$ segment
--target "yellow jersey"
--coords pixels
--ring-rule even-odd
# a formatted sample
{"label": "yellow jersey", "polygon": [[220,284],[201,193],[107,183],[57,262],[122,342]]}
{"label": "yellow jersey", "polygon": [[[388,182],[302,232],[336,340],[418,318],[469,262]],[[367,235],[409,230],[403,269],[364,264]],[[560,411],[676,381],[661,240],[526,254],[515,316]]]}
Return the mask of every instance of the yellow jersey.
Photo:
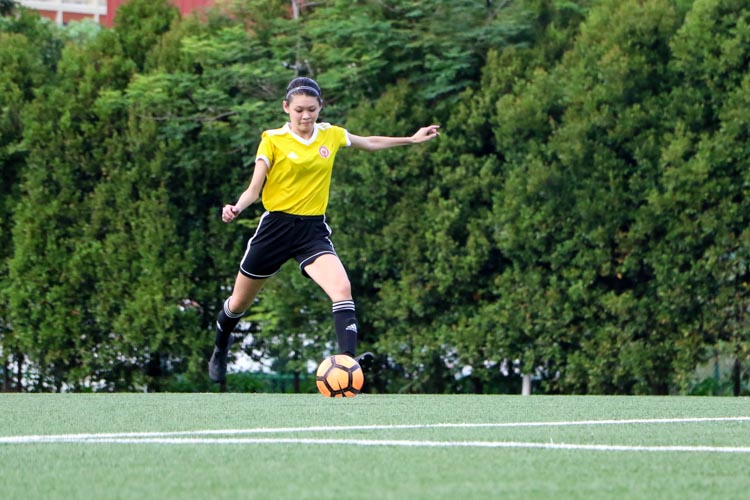
{"label": "yellow jersey", "polygon": [[331,178],[335,155],[340,147],[352,145],[346,129],[326,123],[316,123],[311,138],[306,140],[292,132],[287,122],[283,127],[263,132],[256,156],[256,160],[263,159],[269,167],[262,196],[263,207],[269,211],[279,211],[299,215],[324,215],[328,204]]}

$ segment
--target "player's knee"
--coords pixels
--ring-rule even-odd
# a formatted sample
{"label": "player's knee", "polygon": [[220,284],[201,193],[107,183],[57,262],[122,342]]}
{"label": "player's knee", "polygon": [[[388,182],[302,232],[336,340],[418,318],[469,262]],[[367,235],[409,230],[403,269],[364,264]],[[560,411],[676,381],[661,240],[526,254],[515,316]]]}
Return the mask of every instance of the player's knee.
{"label": "player's knee", "polygon": [[244,301],[242,296],[232,295],[229,300],[227,305],[230,311],[234,314],[242,314],[250,307],[252,299],[245,298]]}
{"label": "player's knee", "polygon": [[342,300],[352,300],[351,282],[347,279],[341,279],[332,287],[331,294],[331,298],[334,302]]}
{"label": "player's knee", "polygon": [[238,314],[244,313],[253,303],[258,293],[264,285],[265,280],[250,279],[240,274],[239,273],[232,294],[227,305],[232,312]]}

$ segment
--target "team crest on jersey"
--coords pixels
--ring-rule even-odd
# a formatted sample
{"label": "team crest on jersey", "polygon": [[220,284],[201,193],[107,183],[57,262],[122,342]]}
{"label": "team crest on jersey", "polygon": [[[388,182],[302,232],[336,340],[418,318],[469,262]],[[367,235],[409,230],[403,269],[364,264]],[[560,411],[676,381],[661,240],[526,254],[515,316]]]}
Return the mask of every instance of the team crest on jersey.
{"label": "team crest on jersey", "polygon": [[322,158],[327,158],[330,156],[330,152],[328,148],[324,146],[321,146],[319,149],[319,153]]}

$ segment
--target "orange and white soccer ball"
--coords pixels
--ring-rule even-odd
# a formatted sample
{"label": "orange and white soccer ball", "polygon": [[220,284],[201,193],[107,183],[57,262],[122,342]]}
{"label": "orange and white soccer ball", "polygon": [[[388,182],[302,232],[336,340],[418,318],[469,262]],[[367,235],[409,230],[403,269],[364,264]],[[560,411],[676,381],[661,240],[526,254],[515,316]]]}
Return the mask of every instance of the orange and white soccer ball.
{"label": "orange and white soccer ball", "polygon": [[318,390],[323,396],[330,397],[354,397],[359,394],[364,383],[364,374],[358,362],[353,358],[347,355],[341,354],[326,357],[319,365],[316,372],[316,382]]}

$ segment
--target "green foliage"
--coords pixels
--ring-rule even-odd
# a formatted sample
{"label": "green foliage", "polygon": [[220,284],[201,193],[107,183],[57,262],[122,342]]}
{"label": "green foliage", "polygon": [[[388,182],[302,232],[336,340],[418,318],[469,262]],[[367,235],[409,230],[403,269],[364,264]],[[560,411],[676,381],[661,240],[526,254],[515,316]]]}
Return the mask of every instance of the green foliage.
{"label": "green foliage", "polygon": [[14,10],[18,4],[15,0],[0,0],[0,16],[5,16],[11,14]]}
{"label": "green foliage", "polygon": [[[524,132],[529,140],[521,144],[522,150],[511,156],[507,201],[496,206],[495,213],[502,231],[501,248],[514,257],[520,276],[538,276],[526,289],[542,288],[522,326],[525,336],[508,343],[523,349],[513,355],[523,359],[525,371],[567,358],[567,370],[557,382],[562,390],[605,392],[665,392],[664,376],[670,355],[664,356],[665,343],[652,330],[650,305],[654,303],[645,286],[649,271],[631,260],[623,241],[642,202],[642,190],[652,176],[658,150],[654,136],[660,134],[661,117],[650,114],[661,109],[660,92],[668,59],[667,43],[678,23],[672,9],[663,2],[646,2],[639,5],[606,3],[590,11],[574,47],[566,54],[561,64],[548,74],[537,75],[517,104],[509,100],[500,122],[500,136],[507,120],[510,134],[500,138],[513,150],[510,139]],[[520,296],[521,304],[508,303],[511,310],[527,308],[529,293]]]}
{"label": "green foliage", "polygon": [[[13,362],[14,366],[23,365],[23,355],[20,349],[19,338],[10,320],[8,288],[9,268],[8,263],[14,252],[14,242],[10,236],[15,222],[15,210],[21,196],[19,186],[25,167],[29,152],[24,142],[24,131],[23,118],[25,108],[34,97],[35,90],[50,78],[58,58],[61,42],[57,37],[57,32],[51,24],[41,22],[38,16],[24,9],[19,9],[14,15],[0,18],[0,67],[4,68],[0,75],[0,233],[4,237],[0,248],[0,326],[0,356],[3,368]],[[4,388],[11,385],[11,374],[7,370],[3,372]],[[18,378],[15,385],[21,386]]]}
{"label": "green foliage", "polygon": [[532,25],[528,10],[507,2],[496,5],[468,0],[411,0],[381,2],[361,1],[352,6],[352,2],[332,1],[312,9],[305,19],[304,31],[299,32],[296,65],[299,70],[310,73],[317,78],[330,97],[329,103],[345,111],[355,106],[361,99],[378,99],[388,85],[400,80],[409,82],[413,98],[431,103],[447,116],[461,91],[474,86],[488,50],[524,44],[530,40]]}
{"label": "green foliage", "polygon": [[39,53],[46,66],[53,68],[60,56],[64,41],[59,28],[50,21],[42,17],[36,12],[19,6],[11,16],[0,17],[0,32],[7,33],[13,33],[25,36],[34,43],[34,51]]}
{"label": "green foliage", "polygon": [[92,42],[102,29],[101,25],[89,18],[78,21],[73,21],[66,24],[62,30],[62,35],[66,41],[71,41],[80,44],[84,44]]}
{"label": "green foliage", "polygon": [[697,1],[670,45],[675,56],[672,65],[679,83],[672,90],[671,127],[665,136],[663,153],[660,162],[662,174],[649,194],[648,214],[651,224],[643,226],[660,237],[651,261],[659,283],[659,294],[675,305],[670,322],[683,333],[679,346],[687,345],[677,360],[681,369],[680,386],[685,387],[688,370],[705,354],[705,350],[722,340],[734,347],[736,360],[748,360],[748,327],[744,318],[748,296],[748,276],[746,263],[748,208],[745,200],[747,189],[747,173],[742,165],[747,157],[747,92],[748,88],[747,63],[750,10],[741,2]]}
{"label": "green foliage", "polygon": [[169,30],[173,22],[179,18],[179,11],[169,0],[130,0],[121,5],[117,10],[114,21],[115,31],[119,37],[120,43],[126,56],[133,60],[140,70],[144,67],[148,51],[158,43],[160,37]]}
{"label": "green foliage", "polygon": [[[38,364],[34,385],[38,390],[50,386],[59,389],[64,381],[73,385],[86,376],[98,381],[99,360],[98,345],[109,332],[98,328],[93,309],[98,301],[97,265],[103,258],[98,234],[90,232],[91,203],[102,174],[102,164],[116,141],[116,123],[101,121],[94,111],[98,90],[105,85],[124,85],[129,79],[133,64],[120,56],[108,33],[91,45],[83,47],[67,46],[58,64],[56,77],[38,90],[37,98],[24,109],[24,143],[29,152],[20,186],[22,197],[15,214],[14,253],[10,263],[10,316],[24,353]],[[95,72],[89,63],[94,57],[100,66]]]}

